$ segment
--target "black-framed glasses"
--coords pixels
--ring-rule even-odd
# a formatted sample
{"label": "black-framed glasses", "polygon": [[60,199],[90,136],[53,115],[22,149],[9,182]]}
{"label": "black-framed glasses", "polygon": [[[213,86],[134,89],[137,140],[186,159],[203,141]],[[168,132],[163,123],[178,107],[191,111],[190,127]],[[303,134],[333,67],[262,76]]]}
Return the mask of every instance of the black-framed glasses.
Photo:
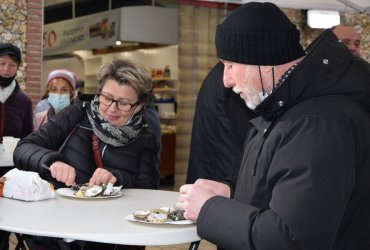
{"label": "black-framed glasses", "polygon": [[106,106],[110,106],[115,102],[118,110],[123,111],[129,112],[132,108],[138,104],[139,104],[140,101],[137,102],[133,104],[127,102],[122,100],[115,100],[114,98],[107,96],[103,94],[98,94],[99,99],[99,103],[102,104]]}

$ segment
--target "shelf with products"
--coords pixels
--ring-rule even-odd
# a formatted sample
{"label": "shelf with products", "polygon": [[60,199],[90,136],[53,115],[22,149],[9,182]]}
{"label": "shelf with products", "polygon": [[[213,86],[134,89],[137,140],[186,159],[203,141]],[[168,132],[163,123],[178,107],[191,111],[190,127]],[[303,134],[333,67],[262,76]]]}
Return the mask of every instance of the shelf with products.
{"label": "shelf with products", "polygon": [[152,79],[153,83],[153,90],[155,93],[162,92],[169,92],[176,93],[177,91],[176,85],[176,81],[175,79],[165,78],[154,78]]}
{"label": "shelf with products", "polygon": [[153,91],[155,98],[156,105],[161,123],[162,133],[176,133],[176,103],[177,95],[176,80],[164,77],[153,77]]}
{"label": "shelf with products", "polygon": [[99,69],[102,63],[102,57],[98,56],[94,57],[90,57],[85,59],[84,62],[84,68],[85,78],[84,87],[81,91],[85,94],[93,94],[97,93],[97,75],[99,71]]}

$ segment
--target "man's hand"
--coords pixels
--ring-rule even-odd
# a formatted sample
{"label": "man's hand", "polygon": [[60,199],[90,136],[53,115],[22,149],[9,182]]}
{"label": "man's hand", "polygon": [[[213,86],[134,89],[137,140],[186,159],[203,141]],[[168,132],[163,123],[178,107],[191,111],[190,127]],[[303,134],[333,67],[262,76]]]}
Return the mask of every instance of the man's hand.
{"label": "man's hand", "polygon": [[184,217],[192,221],[196,222],[200,211],[205,202],[210,198],[214,196],[221,196],[230,197],[230,188],[225,184],[214,181],[202,179],[198,179],[194,184],[190,184],[184,185],[180,187],[180,195],[178,201],[177,208],[184,210]]}

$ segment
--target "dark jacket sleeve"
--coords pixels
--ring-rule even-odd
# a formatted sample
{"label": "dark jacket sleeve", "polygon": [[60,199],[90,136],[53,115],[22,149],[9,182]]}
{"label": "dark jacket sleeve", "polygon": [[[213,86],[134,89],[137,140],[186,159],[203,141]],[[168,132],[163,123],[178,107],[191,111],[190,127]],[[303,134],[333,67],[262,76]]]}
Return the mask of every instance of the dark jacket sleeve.
{"label": "dark jacket sleeve", "polygon": [[42,167],[48,167],[56,161],[63,161],[63,155],[58,151],[69,134],[76,126],[83,117],[83,110],[81,105],[71,105],[60,112],[38,130],[29,135],[21,140],[15,150],[13,158],[14,158],[14,163],[17,168],[24,170],[38,172],[42,178],[49,180],[51,178],[49,171]]}

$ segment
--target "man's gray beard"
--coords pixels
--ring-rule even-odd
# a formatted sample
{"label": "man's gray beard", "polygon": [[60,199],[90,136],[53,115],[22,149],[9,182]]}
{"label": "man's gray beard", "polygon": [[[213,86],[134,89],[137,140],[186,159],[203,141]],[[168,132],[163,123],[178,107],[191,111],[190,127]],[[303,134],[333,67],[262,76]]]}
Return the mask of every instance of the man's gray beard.
{"label": "man's gray beard", "polygon": [[262,102],[260,96],[260,94],[256,91],[253,90],[249,88],[244,92],[245,94],[245,98],[244,100],[246,104],[249,109],[253,110]]}

